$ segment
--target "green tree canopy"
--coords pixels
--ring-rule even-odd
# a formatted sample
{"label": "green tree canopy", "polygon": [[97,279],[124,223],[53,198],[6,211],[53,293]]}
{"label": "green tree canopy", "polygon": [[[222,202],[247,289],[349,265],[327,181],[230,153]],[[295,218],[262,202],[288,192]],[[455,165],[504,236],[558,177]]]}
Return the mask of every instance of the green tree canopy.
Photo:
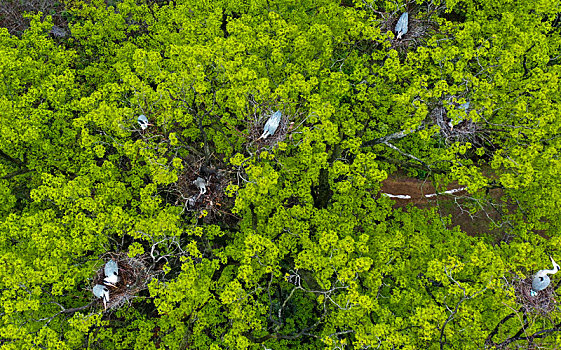
{"label": "green tree canopy", "polygon": [[[0,28],[0,243],[0,349],[473,349],[518,346],[558,347],[561,317],[553,299],[556,281],[536,298],[529,296],[529,276],[550,265],[548,254],[561,261],[561,228],[560,97],[560,11],[554,1],[521,2],[476,0],[382,1],[218,1],[65,1],[63,17],[68,19],[68,35],[61,38],[48,34],[54,24],[49,14],[26,14],[31,26],[18,36]],[[435,187],[439,203],[399,206],[381,190],[386,180],[397,175],[423,180]],[[103,279],[103,265],[111,258],[120,264],[120,282],[109,290],[108,309],[91,292]],[[465,232],[445,210],[479,216],[485,230]],[[266,119],[277,110],[283,115],[273,136],[260,139]],[[409,13],[409,32],[397,40],[393,27],[404,11]],[[136,120],[143,113],[152,124],[143,130]],[[461,194],[442,195],[450,186],[466,188]]]}

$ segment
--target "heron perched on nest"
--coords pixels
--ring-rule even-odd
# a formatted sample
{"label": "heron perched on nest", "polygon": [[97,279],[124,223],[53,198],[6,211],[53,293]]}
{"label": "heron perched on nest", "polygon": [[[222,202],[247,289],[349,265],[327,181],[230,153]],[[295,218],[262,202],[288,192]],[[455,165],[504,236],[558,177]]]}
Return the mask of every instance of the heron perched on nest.
{"label": "heron perched on nest", "polygon": [[107,309],[107,303],[109,302],[110,296],[109,291],[106,285],[111,286],[116,288],[115,284],[119,281],[118,270],[118,264],[113,260],[111,260],[106,263],[104,267],[104,271],[105,277],[103,281],[104,285],[97,284],[93,287],[92,291],[95,297],[102,299],[104,304],[104,308]]}
{"label": "heron perched on nest", "polygon": [[106,286],[98,284],[93,287],[93,294],[98,298],[102,298],[105,310],[106,308],[107,310],[107,303],[109,300],[109,291]]}
{"label": "heron perched on nest", "polygon": [[140,126],[142,130],[144,130],[149,126],[153,125],[154,124],[150,124],[146,116],[142,114],[138,116],[137,121]]}
{"label": "heron perched on nest", "polygon": [[206,183],[204,179],[198,176],[196,180],[192,182],[199,190],[201,195],[205,194],[207,190],[206,187]]}
{"label": "heron perched on nest", "polygon": [[408,12],[404,12],[400,17],[397,23],[395,29],[396,34],[397,32],[396,40],[397,40],[401,39],[403,35],[405,35],[408,31]]}
{"label": "heron perched on nest", "polygon": [[550,283],[550,279],[548,274],[553,274],[557,273],[560,269],[559,265],[554,261],[552,257],[550,257],[553,265],[553,269],[549,270],[541,270],[536,273],[533,278],[532,283],[532,289],[529,294],[532,296],[536,296],[539,291],[543,290],[548,287]]}
{"label": "heron perched on nest", "polygon": [[119,280],[118,271],[118,267],[117,263],[113,260],[109,260],[106,264],[104,268],[104,272],[106,277],[104,279],[104,284],[111,285],[109,286],[115,287],[115,285]]}
{"label": "heron perched on nest", "polygon": [[269,136],[273,135],[277,129],[279,125],[282,115],[279,109],[276,112],[272,114],[270,118],[267,121],[264,127],[264,131],[262,135],[261,135],[259,139],[263,138],[264,139],[265,139]]}

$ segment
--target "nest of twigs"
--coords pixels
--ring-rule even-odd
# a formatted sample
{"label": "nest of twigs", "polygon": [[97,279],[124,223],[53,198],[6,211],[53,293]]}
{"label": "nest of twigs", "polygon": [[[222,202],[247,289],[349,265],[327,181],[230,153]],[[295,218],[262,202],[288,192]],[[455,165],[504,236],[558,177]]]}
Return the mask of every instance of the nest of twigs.
{"label": "nest of twigs", "polygon": [[[468,117],[468,112],[458,111],[465,114],[464,118],[458,122],[459,121],[453,121],[448,115],[448,110],[442,105],[435,107],[431,112],[430,116],[433,120],[440,128],[440,132],[443,138],[449,143],[460,142],[467,142],[478,143],[477,140],[479,129],[476,123]],[[457,109],[460,104],[455,102],[450,103]]]}
{"label": "nest of twigs", "polygon": [[[109,253],[106,258],[98,270],[93,280],[93,285],[102,284],[105,277],[104,269],[105,263],[111,259],[117,262],[119,270],[119,280],[115,285],[115,287],[107,286],[109,290],[109,300],[107,303],[107,309],[115,309],[120,307],[131,300],[141,291],[145,289],[153,276],[153,274],[149,268],[144,257],[129,257],[124,253]],[[99,303],[103,306],[103,301],[98,299]]]}
{"label": "nest of twigs", "polygon": [[[280,142],[284,141],[293,124],[289,122],[290,118],[283,109],[268,108],[259,114],[255,114],[248,119],[249,139],[254,141],[260,146],[273,146]],[[263,133],[265,124],[269,118],[276,110],[280,110],[282,114],[279,124],[274,134],[269,136],[265,139],[260,137]]]}
{"label": "nest of twigs", "polygon": [[[232,199],[226,196],[226,189],[231,180],[228,173],[218,168],[212,168],[204,166],[204,159],[202,158],[197,161],[186,161],[187,166],[183,172],[178,175],[178,180],[174,186],[177,196],[176,205],[183,204],[184,211],[199,212],[206,210],[207,214],[204,218],[200,215],[204,222],[209,223],[215,223],[219,222],[234,226],[237,222],[238,218],[231,214],[229,210],[233,204]],[[202,193],[198,186],[194,183],[200,176],[205,182],[206,188],[206,192]]]}
{"label": "nest of twigs", "polygon": [[543,315],[547,315],[555,309],[556,300],[555,299],[555,292],[553,287],[551,284],[545,289],[540,291],[534,296],[531,295],[532,285],[532,276],[515,283],[515,290],[518,303],[523,306],[524,312],[533,313],[538,313]]}
{"label": "nest of twigs", "polygon": [[419,18],[415,16],[416,14],[409,11],[408,28],[408,32],[399,39],[397,39],[397,35],[395,28],[400,17],[404,11],[391,13],[378,11],[373,11],[380,16],[380,28],[383,33],[390,31],[394,33],[394,37],[391,41],[391,48],[399,50],[404,50],[421,45],[424,40],[429,37],[429,35],[437,29],[437,23],[429,19]]}

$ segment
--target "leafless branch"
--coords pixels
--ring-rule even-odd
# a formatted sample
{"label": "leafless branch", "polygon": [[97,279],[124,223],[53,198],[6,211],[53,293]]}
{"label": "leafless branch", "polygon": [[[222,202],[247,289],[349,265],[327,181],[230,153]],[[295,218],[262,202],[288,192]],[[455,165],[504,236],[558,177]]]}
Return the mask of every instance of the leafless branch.
{"label": "leafless branch", "polygon": [[482,293],[488,289],[486,287],[470,295],[468,295],[464,287],[452,276],[452,271],[456,268],[454,267],[450,269],[445,268],[445,273],[448,278],[461,290],[463,295],[460,299],[456,304],[453,311],[446,304],[445,306],[450,313],[448,317],[442,326],[440,333],[440,337],[439,341],[440,345],[440,349],[443,350],[444,346],[447,342],[445,333],[445,329],[448,323],[452,321],[457,314],[460,306],[464,301],[475,298],[478,295]]}

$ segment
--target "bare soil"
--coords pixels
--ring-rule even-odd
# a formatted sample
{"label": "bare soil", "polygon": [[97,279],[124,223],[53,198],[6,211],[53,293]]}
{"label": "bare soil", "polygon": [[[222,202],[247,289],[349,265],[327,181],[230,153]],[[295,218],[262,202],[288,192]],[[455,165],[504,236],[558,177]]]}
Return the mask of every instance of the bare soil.
{"label": "bare soil", "polygon": [[[405,209],[410,205],[422,208],[437,207],[442,216],[446,216],[450,215],[452,223],[451,227],[459,226],[466,233],[471,236],[491,235],[497,238],[502,238],[503,234],[498,228],[490,229],[491,222],[499,222],[501,218],[500,212],[492,208],[489,203],[481,203],[480,210],[474,213],[469,213],[468,208],[469,204],[473,205],[474,201],[465,190],[449,194],[441,194],[431,197],[426,197],[426,195],[436,193],[436,189],[430,181],[424,180],[398,175],[392,175],[382,182],[382,192],[394,195],[406,195],[411,197],[410,199],[390,198],[395,202],[394,208],[401,208]],[[491,190],[490,196],[494,200],[499,200],[502,195],[501,190]],[[456,183],[451,183],[446,190],[458,189],[463,187]]]}

